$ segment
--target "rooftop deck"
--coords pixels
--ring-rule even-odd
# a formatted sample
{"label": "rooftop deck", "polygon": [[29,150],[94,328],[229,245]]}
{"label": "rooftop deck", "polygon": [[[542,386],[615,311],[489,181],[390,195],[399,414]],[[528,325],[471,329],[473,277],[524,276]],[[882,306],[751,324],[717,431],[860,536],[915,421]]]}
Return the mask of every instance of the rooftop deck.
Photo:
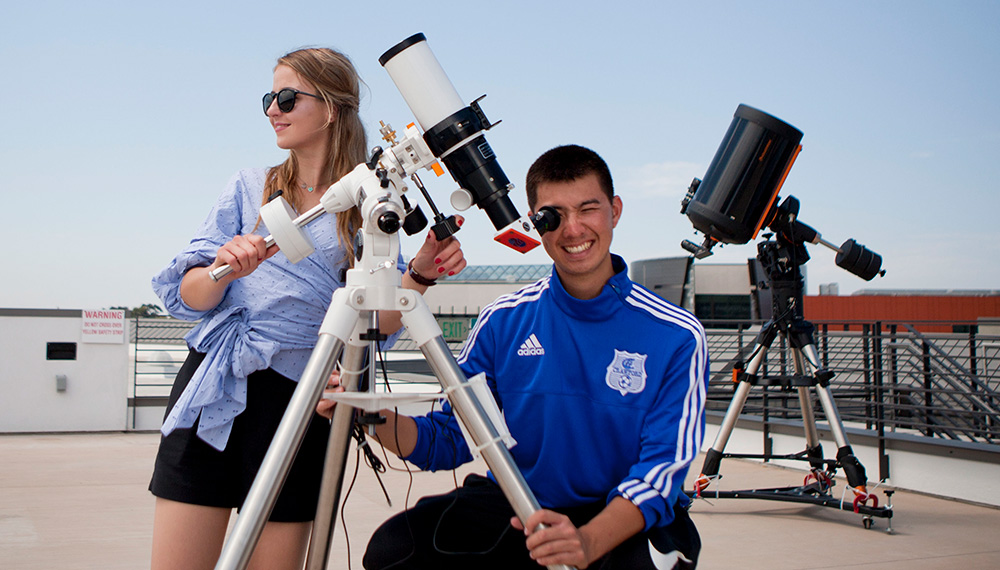
{"label": "rooftop deck", "polygon": [[[146,489],[158,440],[157,433],[103,433],[87,434],[0,435],[0,567],[8,569],[134,569],[148,567],[152,528],[153,498]],[[876,519],[874,528],[865,530],[858,515],[823,507],[765,501],[728,499],[696,502],[691,513],[705,542],[699,567],[706,570],[731,568],[913,570],[948,568],[1000,569],[1000,509],[901,491],[894,495],[893,535],[886,533],[886,519]],[[362,471],[346,501],[345,515],[352,562],[348,566],[344,526],[338,519],[330,568],[361,570],[360,558],[370,533],[383,519],[405,506],[409,475],[404,471],[390,471],[382,476],[394,504],[389,508],[371,471]],[[802,472],[740,460],[726,460],[721,489],[737,489],[801,484]],[[409,503],[428,493],[445,492],[455,484],[451,473],[414,473]],[[469,471],[485,472],[484,464],[473,464],[458,471],[458,481]],[[353,472],[353,455],[347,472]]]}

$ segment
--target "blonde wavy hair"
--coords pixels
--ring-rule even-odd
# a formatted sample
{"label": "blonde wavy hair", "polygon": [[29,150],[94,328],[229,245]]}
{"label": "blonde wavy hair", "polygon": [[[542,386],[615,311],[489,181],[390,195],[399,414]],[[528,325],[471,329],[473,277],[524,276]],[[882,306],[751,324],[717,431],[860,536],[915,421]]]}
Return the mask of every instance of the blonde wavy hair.
{"label": "blonde wavy hair", "polygon": [[[361,81],[350,59],[343,54],[328,48],[304,48],[289,53],[278,59],[276,67],[284,65],[292,69],[305,81],[310,84],[328,107],[328,116],[335,118],[325,125],[329,138],[329,152],[323,179],[333,182],[350,172],[356,165],[366,160],[367,142],[365,130],[358,113]],[[263,192],[263,204],[267,202],[276,191],[284,190],[283,197],[301,214],[298,193],[290,191],[298,184],[298,162],[295,150],[290,150],[288,159],[268,171]],[[354,257],[353,233],[363,224],[357,207],[337,214],[336,224],[338,236],[347,254],[346,262],[353,267]]]}

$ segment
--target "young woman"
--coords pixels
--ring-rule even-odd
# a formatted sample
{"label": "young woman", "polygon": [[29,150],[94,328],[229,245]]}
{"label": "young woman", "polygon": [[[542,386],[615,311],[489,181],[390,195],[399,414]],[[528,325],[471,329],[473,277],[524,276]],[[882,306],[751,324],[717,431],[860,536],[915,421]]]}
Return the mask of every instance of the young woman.
{"label": "young woman", "polygon": [[[153,286],[172,316],[201,322],[186,337],[191,351],[172,388],[150,489],[156,498],[151,568],[213,568],[221,550],[232,509],[241,506],[313,347],[334,290],[341,285],[341,271],[354,260],[352,236],[362,223],[356,209],[320,219],[306,226],[317,251],[294,266],[274,247],[266,249],[258,210],[277,191],[300,213],[317,205],[326,188],[366,159],[366,136],[358,115],[360,80],[348,57],[329,49],[301,49],[280,57],[275,68],[272,91],[263,97],[264,111],[275,131],[278,147],[290,151],[286,161],[272,168],[242,170],[235,175],[188,247],[153,279]],[[313,421],[251,560],[251,568],[301,568],[315,511],[329,424],[318,416]],[[430,232],[402,278],[404,287],[422,292],[435,277],[459,272],[466,264],[457,239],[438,242]],[[391,333],[400,327],[398,313],[382,317],[381,330]],[[233,272],[215,283],[208,273],[223,264],[231,265]]]}

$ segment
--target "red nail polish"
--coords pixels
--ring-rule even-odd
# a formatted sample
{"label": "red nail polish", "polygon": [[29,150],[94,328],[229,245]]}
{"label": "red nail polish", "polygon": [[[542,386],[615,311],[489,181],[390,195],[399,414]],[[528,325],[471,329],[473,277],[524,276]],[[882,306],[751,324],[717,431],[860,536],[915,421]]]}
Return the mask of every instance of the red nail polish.
{"label": "red nail polish", "polygon": [[450,276],[452,276],[456,274],[454,273],[456,272],[452,271],[447,274]]}
{"label": "red nail polish", "polygon": [[459,218],[458,220],[457,218],[457,224],[460,228],[464,222],[464,220],[463,218]]}
{"label": "red nail polish", "polygon": [[439,267],[438,269],[438,273],[442,273],[446,270],[442,267]]}
{"label": "red nail polish", "polygon": [[436,258],[434,261],[435,264],[440,264],[442,260],[440,258]]}

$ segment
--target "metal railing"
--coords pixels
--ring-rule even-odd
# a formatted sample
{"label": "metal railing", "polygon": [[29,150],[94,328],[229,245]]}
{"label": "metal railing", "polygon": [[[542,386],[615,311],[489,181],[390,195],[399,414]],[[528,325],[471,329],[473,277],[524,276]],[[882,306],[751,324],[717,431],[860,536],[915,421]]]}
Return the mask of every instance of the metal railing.
{"label": "metal railing", "polygon": [[[130,322],[130,342],[133,346],[132,357],[132,380],[129,392],[129,406],[154,405],[165,405],[168,396],[175,377],[188,354],[188,350],[184,337],[197,323],[169,318],[132,318]],[[404,332],[393,347],[394,351],[417,351],[418,347],[409,337],[408,333]],[[428,366],[406,360],[401,366],[389,367],[407,371],[414,370],[418,374],[431,374]],[[456,354],[464,344],[464,339],[446,339],[449,346]],[[418,383],[434,384],[433,378],[413,382]],[[465,319],[471,316],[459,315]]]}
{"label": "metal railing", "polygon": [[[978,334],[973,326],[969,333],[922,333],[909,323],[861,323],[861,330],[849,330],[842,323],[816,323],[815,342],[822,366],[835,373],[830,388],[843,421],[880,434],[898,432],[945,440],[998,444],[1000,428],[1000,336]],[[708,409],[722,411],[728,407],[734,385],[731,374],[734,363],[749,358],[760,323],[739,325],[734,329],[707,329],[712,360]],[[789,388],[762,386],[752,391],[742,412],[766,418],[802,420],[797,392]],[[780,336],[767,355],[760,375],[785,375],[794,372],[790,353]],[[818,420],[825,420],[821,407],[815,401],[813,410]]]}
{"label": "metal railing", "polygon": [[[1000,336],[976,333],[974,326],[966,333],[922,333],[908,323],[816,323],[815,342],[822,366],[835,373],[830,389],[845,424],[874,432],[881,437],[895,432],[939,440],[1000,444]],[[183,337],[194,323],[162,318],[133,319],[131,335],[134,346],[134,373],[130,404],[139,406],[142,401],[164,403],[174,377],[188,352]],[[723,323],[727,328],[712,328],[713,322],[706,323],[711,363],[707,410],[725,412],[732,395],[732,370],[734,362],[750,356],[761,323]],[[796,391],[766,385],[752,390],[743,410],[744,414],[780,419],[801,420],[801,411]],[[779,336],[766,357],[760,374],[790,374],[794,371],[790,353]],[[404,335],[393,350],[414,349]],[[819,422],[825,420],[821,407],[816,403],[813,410]],[[462,343],[455,342],[451,349],[458,351]]]}
{"label": "metal railing", "polygon": [[166,318],[133,318],[130,322],[130,342],[132,346],[132,369],[133,375],[129,396],[129,406],[133,409],[138,405],[161,402],[164,406],[175,376],[189,353],[184,337],[196,323]]}

